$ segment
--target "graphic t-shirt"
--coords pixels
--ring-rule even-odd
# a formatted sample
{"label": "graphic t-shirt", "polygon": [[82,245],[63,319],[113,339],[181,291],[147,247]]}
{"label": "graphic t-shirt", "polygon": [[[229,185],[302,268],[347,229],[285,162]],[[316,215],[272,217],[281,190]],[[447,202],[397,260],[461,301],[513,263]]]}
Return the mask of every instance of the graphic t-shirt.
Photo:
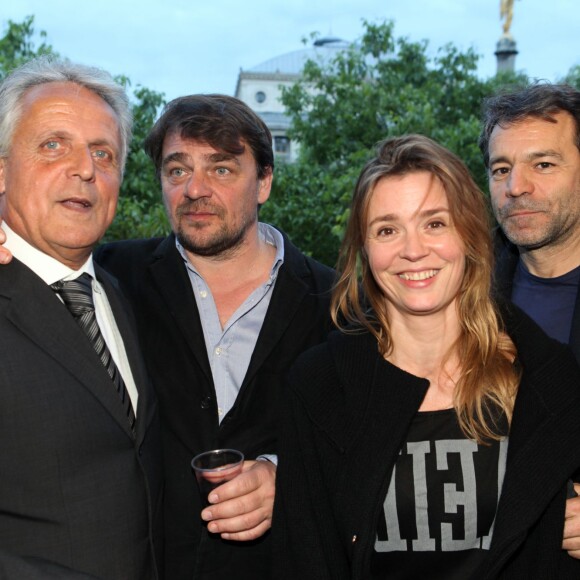
{"label": "graphic t-shirt", "polygon": [[484,557],[490,546],[493,530],[493,525],[504,476],[507,450],[507,438],[484,445],[465,438],[459,427],[455,410],[448,410],[417,413],[394,468],[378,525],[372,563],[372,577],[376,579],[410,579],[449,580],[470,578]]}

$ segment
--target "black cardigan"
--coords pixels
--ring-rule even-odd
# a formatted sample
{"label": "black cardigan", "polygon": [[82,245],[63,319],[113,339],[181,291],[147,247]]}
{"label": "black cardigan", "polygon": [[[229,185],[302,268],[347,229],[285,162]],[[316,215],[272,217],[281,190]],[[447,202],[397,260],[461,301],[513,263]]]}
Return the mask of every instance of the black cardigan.
{"label": "black cardigan", "polygon": [[[275,547],[275,579],[332,580],[368,578],[378,517],[396,458],[428,386],[428,382],[398,369],[379,356],[375,339],[368,333],[349,335],[334,332],[327,343],[312,349],[299,358],[290,375],[279,452],[276,502],[273,528]],[[506,471],[490,550],[475,578],[539,579],[580,578],[580,563],[561,549],[567,481],[580,464],[580,371],[567,347],[549,338],[520,310],[512,306],[505,316],[509,334],[516,344],[523,371],[510,432]]]}

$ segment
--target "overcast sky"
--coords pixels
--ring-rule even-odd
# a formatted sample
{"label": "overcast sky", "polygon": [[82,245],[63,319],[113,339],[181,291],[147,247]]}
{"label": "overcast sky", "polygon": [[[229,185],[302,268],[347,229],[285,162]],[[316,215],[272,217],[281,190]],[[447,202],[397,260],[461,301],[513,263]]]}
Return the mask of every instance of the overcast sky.
{"label": "overcast sky", "polygon": [[[414,41],[428,39],[431,54],[450,41],[463,50],[472,46],[481,57],[479,75],[487,78],[495,73],[495,46],[502,33],[499,11],[500,0],[288,0],[173,0],[167,3],[159,0],[102,0],[95,2],[76,0],[4,0],[0,11],[3,34],[9,19],[20,23],[27,15],[35,15],[35,29],[47,31],[47,41],[62,55],[79,62],[99,66],[114,74],[126,74],[134,86],[139,85],[165,93],[167,98],[194,93],[220,92],[233,95],[240,69],[250,69],[268,59],[303,47],[301,40],[314,32],[351,41],[362,35],[362,19],[378,22],[386,19],[395,20],[395,36],[404,36]],[[573,65],[580,64],[580,0],[515,0],[511,31],[519,51],[515,67],[533,77],[554,81],[565,75]]]}

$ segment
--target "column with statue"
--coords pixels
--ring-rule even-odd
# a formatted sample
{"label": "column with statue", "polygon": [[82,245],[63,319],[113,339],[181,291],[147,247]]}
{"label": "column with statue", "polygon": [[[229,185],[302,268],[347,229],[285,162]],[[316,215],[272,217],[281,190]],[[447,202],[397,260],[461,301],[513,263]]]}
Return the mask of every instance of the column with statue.
{"label": "column with statue", "polygon": [[495,54],[497,58],[497,73],[506,72],[515,72],[515,58],[518,53],[516,47],[516,43],[511,34],[510,30],[513,17],[514,0],[500,0],[500,18],[503,22],[503,33],[499,41],[497,42]]}

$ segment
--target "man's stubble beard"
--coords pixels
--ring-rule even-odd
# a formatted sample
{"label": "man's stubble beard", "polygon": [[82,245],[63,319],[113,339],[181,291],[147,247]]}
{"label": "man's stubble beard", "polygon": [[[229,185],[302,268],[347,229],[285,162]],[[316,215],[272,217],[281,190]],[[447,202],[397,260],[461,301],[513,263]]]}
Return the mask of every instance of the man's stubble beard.
{"label": "man's stubble beard", "polygon": [[[222,208],[207,205],[201,206],[211,210],[221,221],[221,225],[214,234],[204,239],[203,230],[207,228],[207,224],[194,224],[190,227],[194,230],[193,233],[186,233],[182,225],[181,214],[191,211],[192,206],[195,202],[181,205],[177,210],[177,227],[175,232],[177,239],[186,251],[199,256],[220,259],[226,259],[235,254],[245,241],[247,232],[257,219],[244,219],[239,228],[235,229],[229,228],[225,222],[225,212]],[[200,236],[196,236],[195,230],[200,231]]]}
{"label": "man's stubble beard", "polygon": [[[511,243],[524,250],[531,251],[550,246],[557,246],[565,244],[572,236],[580,234],[580,208],[575,211],[567,204],[556,214],[552,213],[553,209],[548,203],[524,202],[513,203],[508,206],[504,206],[499,210],[495,208],[498,222],[507,238]],[[507,215],[515,209],[545,212],[549,219],[540,226],[523,229],[515,227],[510,227]],[[580,196],[580,189],[575,193]],[[573,216],[571,220],[567,219]]]}

